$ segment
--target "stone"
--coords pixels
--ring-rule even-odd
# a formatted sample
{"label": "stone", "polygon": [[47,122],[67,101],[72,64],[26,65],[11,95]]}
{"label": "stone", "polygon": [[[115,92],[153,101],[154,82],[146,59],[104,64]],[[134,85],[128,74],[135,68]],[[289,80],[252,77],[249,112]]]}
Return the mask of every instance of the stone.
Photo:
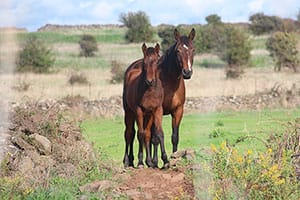
{"label": "stone", "polygon": [[27,174],[26,173],[34,168],[34,163],[29,156],[25,156],[27,157],[24,157],[20,163],[19,167],[19,171],[23,174]]}
{"label": "stone", "polygon": [[91,182],[79,187],[80,192],[94,192],[107,190],[113,187],[113,182],[109,180],[101,180],[103,181],[96,180],[98,181]]}
{"label": "stone", "polygon": [[51,153],[51,145],[52,147],[50,140],[47,138],[41,135],[37,134],[33,134],[29,136],[29,137],[33,139],[33,142],[36,147],[41,154],[48,155]]}
{"label": "stone", "polygon": [[186,151],[184,150],[179,150],[175,152],[171,155],[171,158],[175,159],[183,157],[186,153]]}
{"label": "stone", "polygon": [[27,142],[22,138],[20,134],[16,136],[11,138],[12,143],[16,145],[21,149],[26,151],[30,151],[34,150],[34,147]]}

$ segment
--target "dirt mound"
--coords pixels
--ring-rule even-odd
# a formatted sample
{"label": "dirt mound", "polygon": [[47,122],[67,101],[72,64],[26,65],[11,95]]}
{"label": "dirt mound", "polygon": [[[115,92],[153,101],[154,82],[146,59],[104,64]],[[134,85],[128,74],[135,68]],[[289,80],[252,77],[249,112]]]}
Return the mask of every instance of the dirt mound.
{"label": "dirt mound", "polygon": [[75,124],[64,118],[57,105],[55,104],[50,107],[46,108],[41,107],[33,103],[29,103],[22,107],[18,107],[13,110],[11,114],[11,124],[9,128],[9,141],[10,152],[3,161],[1,171],[1,175],[13,177],[22,177],[22,187],[26,188],[39,186],[47,187],[50,181],[53,176],[68,177],[76,177],[95,164],[96,158],[92,147],[88,142],[84,141],[79,128]]}
{"label": "dirt mound", "polygon": [[194,189],[193,185],[192,180],[185,175],[185,169],[183,168],[179,169],[177,168],[173,170],[171,169],[167,170],[163,170],[148,168],[143,169],[131,169],[126,173],[120,176],[125,181],[119,187],[120,191],[125,194],[131,199],[186,199],[192,199],[194,196]]}

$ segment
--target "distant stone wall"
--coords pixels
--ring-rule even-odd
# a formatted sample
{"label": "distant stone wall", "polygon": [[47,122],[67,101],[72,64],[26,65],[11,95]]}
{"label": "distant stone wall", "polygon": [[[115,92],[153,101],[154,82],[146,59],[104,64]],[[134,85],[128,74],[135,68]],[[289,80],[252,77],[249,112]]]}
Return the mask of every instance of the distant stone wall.
{"label": "distant stone wall", "polygon": [[[279,86],[274,86],[271,90],[255,94],[256,95],[232,96],[201,97],[187,98],[185,104],[185,113],[197,112],[200,113],[212,112],[228,110],[260,110],[266,108],[291,108],[300,107],[300,89],[293,85],[292,89],[285,89]],[[69,96],[60,100],[44,100],[36,103],[37,105],[43,109],[47,109],[53,106],[57,106],[61,109],[76,113],[76,116],[80,117],[84,117],[87,115],[99,117],[111,117],[124,115],[121,96],[115,96],[98,100],[89,100],[79,96]],[[20,106],[19,104],[14,106]]]}
{"label": "distant stone wall", "polygon": [[85,31],[89,30],[102,29],[116,27],[123,27],[123,25],[110,24],[104,25],[99,24],[81,25],[61,25],[51,24],[47,24],[41,27],[36,31],[41,32],[55,32],[72,31]]}

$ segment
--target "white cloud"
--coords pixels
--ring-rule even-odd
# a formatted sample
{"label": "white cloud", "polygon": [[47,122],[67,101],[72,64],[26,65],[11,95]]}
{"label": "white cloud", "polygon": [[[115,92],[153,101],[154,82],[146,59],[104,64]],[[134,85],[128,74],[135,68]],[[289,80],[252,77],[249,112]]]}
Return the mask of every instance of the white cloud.
{"label": "white cloud", "polygon": [[263,5],[265,2],[265,0],[254,0],[250,2],[249,1],[248,5],[250,12],[257,12],[262,10],[263,6]]}
{"label": "white cloud", "polygon": [[176,25],[183,23],[205,23],[205,17],[211,14],[217,14],[221,17],[223,21],[233,22],[242,21],[247,21],[250,14],[257,12],[263,12],[269,15],[278,15],[281,17],[291,17],[295,18],[300,7],[300,0],[235,0],[171,0],[123,0],[121,1],[103,0],[24,0],[0,0],[0,27],[12,23],[9,19],[16,19],[17,26],[26,27],[32,30],[36,29],[46,23],[68,24],[91,23],[100,23],[104,24],[111,23],[119,23],[119,17],[120,13],[126,13],[130,11],[145,11],[149,17],[153,25],[164,23],[168,23]]}

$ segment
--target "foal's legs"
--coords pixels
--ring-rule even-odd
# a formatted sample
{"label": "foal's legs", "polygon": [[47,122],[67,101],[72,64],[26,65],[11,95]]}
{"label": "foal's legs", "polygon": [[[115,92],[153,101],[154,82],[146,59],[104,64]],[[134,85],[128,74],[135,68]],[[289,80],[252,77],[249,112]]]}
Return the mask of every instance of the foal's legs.
{"label": "foal's legs", "polygon": [[[132,166],[133,168],[133,162],[134,158],[133,153],[133,144],[135,135],[134,122],[134,113],[128,110],[126,111],[125,112],[125,126],[126,126],[124,135],[125,139],[126,146],[125,147],[125,153],[123,161],[124,167]],[[128,155],[128,151],[129,149],[129,153]]]}
{"label": "foal's legs", "polygon": [[144,136],[145,132],[144,131],[144,114],[141,108],[139,106],[136,111],[137,124],[138,128],[138,137],[139,143],[138,160],[138,167],[142,167],[144,166],[143,159],[143,152]]}
{"label": "foal's legs", "polygon": [[144,141],[146,148],[146,163],[148,167],[154,167],[153,162],[152,164],[151,153],[151,147],[150,149],[151,143],[151,129],[153,122],[153,117],[152,115],[148,117],[147,118],[145,121],[145,126],[144,137]]}
{"label": "foal's legs", "polygon": [[[163,160],[164,164],[163,168],[167,168],[169,166],[169,162],[167,158],[167,154],[166,153],[164,143],[164,134],[162,128],[162,122],[163,110],[162,106],[157,109],[155,114],[154,116],[155,134],[159,140],[160,145],[161,149],[161,159]],[[157,149],[157,144],[156,147]],[[156,153],[157,155],[157,152]]]}
{"label": "foal's legs", "polygon": [[152,159],[153,167],[157,168],[158,166],[158,157],[157,152],[158,154],[157,149],[158,151],[159,138],[157,136],[157,132],[155,127],[154,124],[153,124],[151,128],[151,141],[152,145],[150,143],[150,153],[152,149],[151,147],[152,147],[153,144],[153,156]]}
{"label": "foal's legs", "polygon": [[178,144],[179,138],[179,128],[180,124],[183,114],[183,106],[184,105],[180,106],[172,113],[171,112],[172,118],[172,139],[173,149],[173,153],[177,151]]}

